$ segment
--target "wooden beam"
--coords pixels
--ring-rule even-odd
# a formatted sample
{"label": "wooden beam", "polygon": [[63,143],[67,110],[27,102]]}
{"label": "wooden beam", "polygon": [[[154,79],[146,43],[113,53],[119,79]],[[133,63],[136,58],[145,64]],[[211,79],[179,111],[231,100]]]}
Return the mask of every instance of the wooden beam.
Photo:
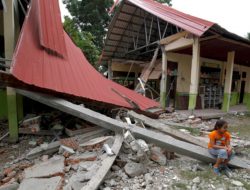
{"label": "wooden beam", "polygon": [[137,113],[133,111],[129,111],[128,114],[130,116],[138,120],[151,127],[167,134],[177,139],[194,144],[202,147],[207,148],[207,143],[198,139],[194,138],[193,136],[182,132],[169,126],[154,119],[149,118],[143,115]]}
{"label": "wooden beam", "polygon": [[160,40],[160,45],[166,45],[182,37],[184,37],[188,35],[189,33],[187,31],[183,31],[172,35]]}
{"label": "wooden beam", "polygon": [[227,38],[221,37],[217,39],[224,41],[238,45],[244,46],[245,47],[250,48],[250,44],[245,43],[234,40],[229,39]]}
{"label": "wooden beam", "polygon": [[[147,68],[143,71],[145,72],[142,72],[140,77],[143,81],[144,82],[146,83],[150,75],[150,72],[151,74],[153,68],[154,68],[157,58],[159,50],[159,48],[158,46],[155,50],[153,57],[150,63],[148,64],[150,65],[146,65]],[[141,88],[140,84],[138,84],[135,89],[137,91]]]}
{"label": "wooden beam", "polygon": [[215,39],[220,37],[220,35],[216,34],[214,35],[205,37],[201,38],[200,37],[200,42],[202,42]]}
{"label": "wooden beam", "polygon": [[173,41],[173,42],[166,45],[165,47],[165,51],[170,52],[168,51],[179,50],[193,45],[193,39],[188,39],[183,37],[181,38],[177,39],[179,40]]}
{"label": "wooden beam", "polygon": [[[143,139],[148,142],[153,143],[157,145],[165,148],[170,151],[183,155],[185,155],[198,160],[210,163],[215,162],[215,158],[211,156],[206,148],[199,147],[199,146],[184,142],[173,138],[173,137],[157,132],[152,131],[142,128],[124,123],[111,118],[99,113],[83,107],[72,103],[63,99],[58,98],[43,94],[21,90],[17,89],[17,92],[22,95],[49,106],[69,114],[85,120],[110,130],[118,132],[122,132],[125,130],[129,130],[137,138]],[[250,164],[236,157],[230,161],[230,165],[237,167],[250,169]]]}
{"label": "wooden beam", "polygon": [[117,156],[118,155],[122,145],[123,141],[123,136],[121,133],[117,133],[115,137],[115,140],[113,144],[112,148],[111,148],[115,155],[111,156],[109,156],[102,161],[101,166],[96,173],[91,179],[91,180],[87,182],[87,186],[86,184],[81,190],[94,190],[98,189],[98,188],[103,181],[105,177],[109,171],[113,164]]}

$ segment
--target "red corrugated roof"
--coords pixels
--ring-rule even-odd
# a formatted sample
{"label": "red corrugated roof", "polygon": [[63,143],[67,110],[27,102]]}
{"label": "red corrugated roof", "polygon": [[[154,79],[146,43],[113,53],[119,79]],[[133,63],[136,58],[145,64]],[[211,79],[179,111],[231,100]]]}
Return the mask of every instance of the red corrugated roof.
{"label": "red corrugated roof", "polygon": [[[45,0],[41,0],[43,1],[37,1],[36,6],[38,17],[37,15],[38,20],[37,21],[39,25],[39,36],[40,44],[44,47],[48,49],[50,51],[55,52],[60,55],[62,56],[66,56],[66,50],[64,38],[64,33],[63,33],[61,20],[53,18],[60,16],[60,12],[59,5],[57,1]],[[49,27],[49,30],[46,28]]]}
{"label": "red corrugated roof", "polygon": [[[62,24],[59,25],[60,19],[60,12],[57,0],[32,0],[30,9],[23,26],[15,52],[13,59],[11,72],[16,78],[28,84],[30,84],[47,89],[80,97],[87,99],[125,107],[131,108],[131,105],[115,92],[112,89],[124,95],[139,105],[140,109],[143,110],[152,107],[160,105],[152,100],[142,96],[139,94],[105,78],[91,66],[79,48],[76,47],[67,34],[63,31]],[[63,55],[61,57],[47,49],[49,49]],[[37,9],[38,5],[40,10],[39,15]],[[64,43],[65,45],[65,53],[64,50]]]}
{"label": "red corrugated roof", "polygon": [[166,5],[164,5],[155,1],[151,0],[125,0],[150,13],[160,18],[165,21],[173,24],[189,32],[198,36],[200,36],[205,33],[208,29],[214,25],[215,23],[196,17],[192,16],[176,10]]}

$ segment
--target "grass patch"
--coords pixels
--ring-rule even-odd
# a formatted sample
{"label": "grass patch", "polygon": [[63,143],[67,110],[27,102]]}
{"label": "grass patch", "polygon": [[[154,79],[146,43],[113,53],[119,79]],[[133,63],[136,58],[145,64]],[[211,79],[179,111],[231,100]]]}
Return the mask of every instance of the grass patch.
{"label": "grass patch", "polygon": [[186,184],[180,182],[176,182],[178,183],[173,184],[173,186],[179,188],[183,190],[187,190]]}
{"label": "grass patch", "polygon": [[228,131],[232,133],[237,133],[237,136],[244,138],[249,138],[250,134],[250,125],[241,125],[237,126],[229,126]]}

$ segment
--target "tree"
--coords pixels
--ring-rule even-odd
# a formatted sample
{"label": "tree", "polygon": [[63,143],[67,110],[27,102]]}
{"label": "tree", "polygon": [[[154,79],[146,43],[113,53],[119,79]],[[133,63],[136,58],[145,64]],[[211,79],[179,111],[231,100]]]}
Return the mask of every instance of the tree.
{"label": "tree", "polygon": [[[107,32],[108,26],[111,20],[112,15],[109,14],[109,10],[112,6],[115,0],[63,0],[63,2],[73,18],[65,17],[64,27],[66,32],[70,35],[72,39],[78,47],[80,47],[85,54],[90,63],[94,65],[98,59],[98,57],[103,48],[104,40]],[[166,3],[170,4],[171,0],[156,0],[162,3]]]}
{"label": "tree", "polygon": [[76,0],[63,0],[63,3],[66,4],[66,7],[69,11],[72,16],[72,20],[75,26],[76,25],[82,31],[91,33],[94,37],[93,42],[99,50],[100,52],[103,46],[103,40],[105,35],[107,31],[108,25],[111,19],[110,15],[108,13],[109,8],[113,5],[113,0],[80,0],[82,1]]}
{"label": "tree", "polygon": [[161,3],[167,3],[170,7],[172,5],[171,2],[173,0],[156,0]]}
{"label": "tree", "polygon": [[246,37],[249,41],[250,39],[250,32],[246,34],[248,35]]}
{"label": "tree", "polygon": [[65,30],[69,35],[74,42],[83,52],[90,63],[94,66],[96,66],[96,61],[97,61],[100,54],[100,52],[96,46],[93,41],[94,41],[95,37],[89,32],[83,31],[75,25],[73,20],[67,16],[64,18],[65,20],[63,24]]}

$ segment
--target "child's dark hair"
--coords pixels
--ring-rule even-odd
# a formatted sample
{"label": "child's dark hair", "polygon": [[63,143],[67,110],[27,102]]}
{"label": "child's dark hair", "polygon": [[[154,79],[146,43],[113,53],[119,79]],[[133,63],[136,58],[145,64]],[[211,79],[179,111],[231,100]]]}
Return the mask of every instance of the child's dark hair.
{"label": "child's dark hair", "polygon": [[217,120],[216,125],[215,123],[214,130],[216,130],[221,129],[223,126],[228,124],[228,122],[222,119],[218,119],[220,120]]}

